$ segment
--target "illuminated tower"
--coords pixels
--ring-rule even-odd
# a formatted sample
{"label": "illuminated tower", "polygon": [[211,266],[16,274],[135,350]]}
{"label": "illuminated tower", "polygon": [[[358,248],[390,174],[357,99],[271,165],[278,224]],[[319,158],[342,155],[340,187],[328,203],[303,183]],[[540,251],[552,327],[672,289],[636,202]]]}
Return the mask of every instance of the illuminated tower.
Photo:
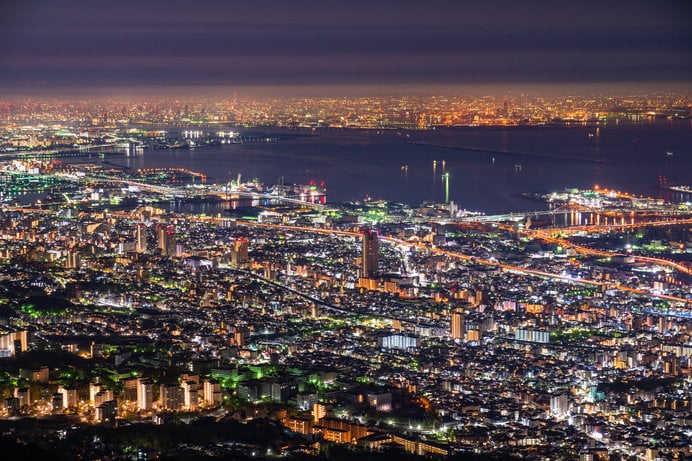
{"label": "illuminated tower", "polygon": [[449,203],[449,172],[445,172],[443,176],[442,177],[445,183],[445,203]]}
{"label": "illuminated tower", "polygon": [[72,248],[68,250],[67,257],[65,265],[65,268],[70,269],[80,269],[81,263],[80,255],[79,251]]}
{"label": "illuminated tower", "polygon": [[465,319],[463,314],[459,312],[453,312],[451,315],[451,339],[463,339],[464,335],[465,325]]}
{"label": "illuminated tower", "polygon": [[362,277],[366,278],[370,278],[378,272],[379,260],[379,246],[377,232],[370,230],[363,230],[362,271]]}
{"label": "illuminated tower", "polygon": [[177,242],[175,236],[175,230],[174,226],[170,225],[171,226],[157,226],[157,245],[160,250],[163,256],[175,256],[176,252],[176,246]]}
{"label": "illuminated tower", "polygon": [[153,403],[153,382],[148,379],[141,379],[141,378],[137,380],[136,388],[137,398],[137,408],[141,410],[151,410]]}
{"label": "illuminated tower", "polygon": [[147,246],[147,242],[146,225],[142,223],[138,223],[136,227],[136,252],[141,253],[146,252]]}
{"label": "illuminated tower", "polygon": [[165,251],[167,238],[166,234],[166,230],[165,226],[158,225],[156,226],[157,236],[157,247],[161,250],[162,254]]}

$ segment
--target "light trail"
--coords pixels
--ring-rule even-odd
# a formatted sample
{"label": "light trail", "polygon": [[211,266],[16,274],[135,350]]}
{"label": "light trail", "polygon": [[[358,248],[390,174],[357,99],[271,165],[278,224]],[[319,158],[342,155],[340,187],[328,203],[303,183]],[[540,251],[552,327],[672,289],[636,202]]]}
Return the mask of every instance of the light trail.
{"label": "light trail", "polygon": [[[614,290],[636,294],[652,298],[662,299],[687,305],[690,301],[688,299],[662,294],[652,293],[648,291],[620,285],[609,285],[595,280],[585,279],[533,269],[491,261],[464,254],[429,246],[419,243],[409,242],[389,236],[380,236],[381,240],[408,247],[429,251],[456,259],[492,267],[496,267],[508,271],[536,277],[540,277],[593,286],[604,287]],[[237,221],[238,225],[250,227],[260,227],[318,233],[330,235],[350,236],[360,238],[360,234],[356,232],[330,229],[316,228],[266,223],[259,223],[248,221]],[[207,220],[218,220],[218,218],[210,218]]]}
{"label": "light trail", "polygon": [[687,275],[692,275],[692,269],[674,261],[665,259],[631,254],[626,254],[596,250],[573,243],[568,240],[554,236],[563,233],[594,232],[599,232],[630,227],[642,227],[683,225],[692,224],[692,218],[686,218],[673,220],[644,222],[634,225],[630,224],[626,224],[603,226],[578,226],[562,229],[545,229],[530,231],[528,232],[532,237],[564,246],[573,248],[583,254],[588,255],[605,257],[622,256],[630,256],[639,261],[666,266]]}

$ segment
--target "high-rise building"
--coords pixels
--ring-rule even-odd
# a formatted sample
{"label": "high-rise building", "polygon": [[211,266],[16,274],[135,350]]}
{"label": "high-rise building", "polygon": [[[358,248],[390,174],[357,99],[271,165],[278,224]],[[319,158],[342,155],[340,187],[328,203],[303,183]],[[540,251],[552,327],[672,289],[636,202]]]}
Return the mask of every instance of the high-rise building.
{"label": "high-rise building", "polygon": [[557,418],[561,418],[565,417],[569,415],[569,399],[567,394],[564,393],[551,396],[550,403],[550,412],[553,416]]}
{"label": "high-rise building", "polygon": [[161,385],[160,390],[160,403],[163,408],[167,410],[177,411],[181,409],[184,398],[183,395],[183,389],[177,385]]}
{"label": "high-rise building", "polygon": [[103,404],[114,399],[114,395],[112,390],[108,389],[104,389],[95,394],[94,399],[94,407],[98,407]]}
{"label": "high-rise building", "polygon": [[14,397],[18,398],[19,400],[20,407],[28,406],[31,404],[30,393],[30,387],[25,387],[23,388],[15,388]]}
{"label": "high-rise building", "polygon": [[177,241],[175,237],[175,230],[174,226],[170,225],[171,226],[157,226],[157,245],[160,250],[163,256],[176,256],[176,247]]}
{"label": "high-rise building", "polygon": [[463,313],[459,312],[453,312],[451,315],[451,329],[450,334],[452,339],[463,339],[465,330],[465,319]]}
{"label": "high-rise building", "polygon": [[0,357],[9,357],[27,350],[29,341],[28,330],[20,330],[18,331],[11,331],[4,334],[0,334]]}
{"label": "high-rise building", "polygon": [[95,395],[101,391],[101,385],[97,383],[90,383],[89,388],[89,403],[93,405],[94,405],[95,399]]}
{"label": "high-rise building", "polygon": [[77,392],[76,388],[70,387],[64,388],[66,387],[59,386],[57,392],[62,395],[62,402],[63,408],[73,407],[77,405]]}
{"label": "high-rise building", "polygon": [[81,261],[79,251],[74,249],[70,249],[67,253],[67,258],[65,264],[65,269],[79,269],[81,265]]}
{"label": "high-rise building", "polygon": [[313,415],[313,420],[315,424],[318,424],[321,419],[327,416],[327,407],[323,404],[318,403],[314,403],[312,407]]}
{"label": "high-rise building", "polygon": [[198,406],[198,383],[194,381],[187,381],[182,383],[181,387],[183,391],[183,404],[186,409],[191,410],[196,410]]}
{"label": "high-rise building", "polygon": [[249,262],[249,241],[246,237],[241,237],[236,239],[234,243],[234,247],[231,253],[231,265],[235,267],[239,267],[244,265]]}
{"label": "high-rise building", "polygon": [[51,404],[53,413],[54,412],[58,412],[62,411],[64,407],[63,402],[63,394],[61,393],[55,393],[52,397]]}
{"label": "high-rise building", "polygon": [[153,382],[148,379],[137,379],[137,408],[141,410],[148,410],[152,409],[153,401]]}
{"label": "high-rise building", "polygon": [[157,241],[157,248],[161,250],[162,254],[164,252],[167,245],[167,238],[166,227],[161,225],[157,225],[156,227]]}
{"label": "high-rise building", "polygon": [[203,383],[203,398],[207,404],[213,406],[217,406],[222,403],[223,395],[220,384],[219,382],[213,379],[206,379]]}
{"label": "high-rise building", "polygon": [[376,232],[371,230],[365,230],[362,232],[363,236],[362,245],[363,245],[362,254],[362,277],[369,278],[377,274],[379,265],[379,247],[378,236]]}
{"label": "high-rise building", "polygon": [[136,253],[142,253],[146,252],[147,246],[147,231],[145,223],[139,223],[136,227]]}
{"label": "high-rise building", "polygon": [[109,421],[113,421],[117,415],[118,410],[117,401],[115,400],[110,400],[103,403],[95,408],[95,420],[99,422]]}

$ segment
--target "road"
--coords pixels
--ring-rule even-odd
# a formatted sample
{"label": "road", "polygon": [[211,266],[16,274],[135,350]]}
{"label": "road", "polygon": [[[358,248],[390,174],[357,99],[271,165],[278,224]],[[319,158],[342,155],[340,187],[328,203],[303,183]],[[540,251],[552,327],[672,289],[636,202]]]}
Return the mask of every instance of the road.
{"label": "road", "polygon": [[[420,243],[407,241],[388,236],[380,236],[381,240],[397,245],[429,251],[456,259],[501,269],[507,271],[532,276],[564,281],[568,282],[601,287],[605,286],[610,289],[673,302],[683,304],[689,304],[688,299],[663,294],[652,293],[648,291],[620,285],[607,285],[599,281],[574,277],[521,267],[494,261],[485,260],[477,257],[430,246]],[[356,232],[331,229],[305,227],[266,223],[259,223],[248,221],[238,221],[238,225],[290,230],[335,235],[355,237],[360,238],[360,233]],[[212,220],[217,218],[207,218]]]}

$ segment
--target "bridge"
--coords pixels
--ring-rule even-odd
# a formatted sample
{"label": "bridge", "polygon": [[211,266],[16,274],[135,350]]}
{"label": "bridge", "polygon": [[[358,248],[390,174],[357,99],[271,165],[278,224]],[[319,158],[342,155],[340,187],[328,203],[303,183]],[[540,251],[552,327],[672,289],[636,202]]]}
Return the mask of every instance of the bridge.
{"label": "bridge", "polygon": [[580,206],[570,205],[548,210],[526,211],[492,215],[478,215],[463,217],[457,221],[464,223],[469,222],[519,222],[530,218],[544,216],[551,216],[574,213],[588,213],[597,217],[601,217],[628,219],[638,216],[651,216],[668,217],[672,215],[691,215],[692,211],[678,210],[675,209],[663,210],[659,208],[646,208],[596,209]]}

